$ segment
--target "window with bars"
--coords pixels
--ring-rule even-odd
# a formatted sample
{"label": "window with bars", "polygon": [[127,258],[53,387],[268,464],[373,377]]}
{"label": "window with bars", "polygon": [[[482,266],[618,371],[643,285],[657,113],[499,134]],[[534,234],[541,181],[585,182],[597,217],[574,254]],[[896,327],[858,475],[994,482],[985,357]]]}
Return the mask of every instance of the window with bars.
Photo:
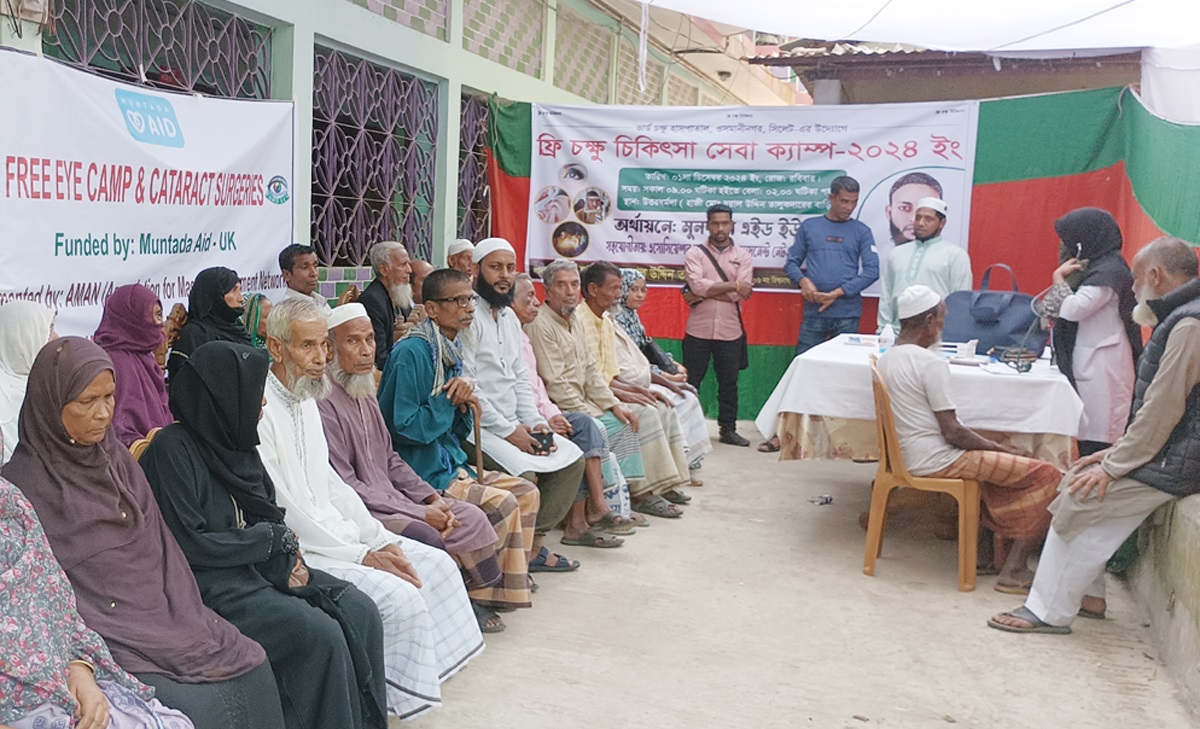
{"label": "window with bars", "polygon": [[315,50],[312,182],[312,243],[323,266],[362,266],[372,245],[383,240],[396,240],[405,244],[413,255],[429,260],[432,254],[438,117],[437,84],[333,49],[319,47]]}
{"label": "window with bars", "polygon": [[271,57],[271,29],[192,0],[59,0],[52,4],[53,29],[43,35],[44,54],[125,81],[149,86],[197,92],[219,97],[265,99],[270,97]]}
{"label": "window with bars", "polygon": [[477,94],[464,94],[461,107],[461,123],[458,180],[458,237],[467,238],[475,242],[490,236],[490,188],[488,184],[486,164],[486,143],[489,118],[488,97]]}

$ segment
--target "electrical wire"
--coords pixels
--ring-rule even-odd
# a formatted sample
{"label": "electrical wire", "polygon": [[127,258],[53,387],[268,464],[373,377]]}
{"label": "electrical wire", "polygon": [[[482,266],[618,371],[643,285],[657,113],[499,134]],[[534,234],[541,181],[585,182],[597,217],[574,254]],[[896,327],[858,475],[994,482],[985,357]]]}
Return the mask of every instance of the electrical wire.
{"label": "electrical wire", "polygon": [[1087,21],[1099,16],[1135,2],[1135,0],[1124,0],[1104,9],[1096,11],[1079,19],[1042,31],[1020,39],[991,48],[988,52],[999,50],[1004,48],[1031,40]]}
{"label": "electrical wire", "polygon": [[862,24],[854,30],[847,34],[842,35],[842,40],[854,40],[856,35],[868,26],[885,10],[892,4],[893,0],[886,0],[883,5]]}

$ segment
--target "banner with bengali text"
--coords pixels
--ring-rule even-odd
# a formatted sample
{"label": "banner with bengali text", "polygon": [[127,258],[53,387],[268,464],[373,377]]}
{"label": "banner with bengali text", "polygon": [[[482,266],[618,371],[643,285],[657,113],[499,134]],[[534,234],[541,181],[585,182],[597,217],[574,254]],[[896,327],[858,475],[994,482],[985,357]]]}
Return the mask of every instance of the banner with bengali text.
{"label": "banner with bengali text", "polygon": [[284,287],[276,261],[279,250],[293,241],[293,107],[292,103],[214,99],[122,84],[45,59],[11,51],[0,51],[0,86],[15,105],[11,113],[0,115],[0,162],[4,166],[0,196],[0,304],[13,299],[35,300],[58,312],[55,325],[60,334],[91,335],[99,321],[104,301],[114,288],[131,282],[144,284],[159,294],[166,312],[177,302],[185,302],[197,272],[220,265],[238,271],[245,291],[277,292]]}
{"label": "banner with bengali text", "polygon": [[564,256],[584,264],[598,259],[643,270],[651,284],[681,284],[685,250],[707,239],[705,209],[722,202],[734,210],[734,241],[754,254],[756,288],[796,291],[782,269],[802,220],[827,211],[830,182],[839,175],[854,176],[861,188],[855,216],[872,229],[882,266],[893,247],[911,240],[915,200],[930,195],[944,199],[950,209],[943,237],[967,248],[978,101],[900,104],[779,107],[631,107],[532,105],[531,200],[526,251],[528,269],[535,274],[549,261]]}

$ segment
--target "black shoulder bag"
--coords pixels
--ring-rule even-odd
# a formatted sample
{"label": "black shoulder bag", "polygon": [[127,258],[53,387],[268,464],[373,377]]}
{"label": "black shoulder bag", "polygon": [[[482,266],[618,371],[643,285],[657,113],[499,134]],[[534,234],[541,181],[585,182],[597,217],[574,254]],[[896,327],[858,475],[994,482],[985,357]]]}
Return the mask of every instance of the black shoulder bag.
{"label": "black shoulder bag", "polygon": [[[737,309],[739,323],[742,333],[738,340],[741,346],[741,358],[739,370],[746,370],[749,366],[747,334],[742,314],[741,302],[734,302]],[[709,258],[723,282],[731,281],[717,260],[707,246],[701,244],[700,248],[705,255]]]}

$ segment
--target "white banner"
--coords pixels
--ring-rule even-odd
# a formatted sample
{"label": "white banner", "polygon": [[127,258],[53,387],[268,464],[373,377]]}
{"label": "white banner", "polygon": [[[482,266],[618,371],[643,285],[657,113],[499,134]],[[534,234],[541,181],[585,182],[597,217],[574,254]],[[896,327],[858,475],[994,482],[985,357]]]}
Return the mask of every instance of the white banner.
{"label": "white banner", "polygon": [[56,328],[60,333],[90,336],[98,323],[104,301],[116,286],[138,282],[158,292],[165,310],[186,298],[198,271],[220,265],[238,271],[246,291],[274,291],[284,288],[276,260],[279,251],[293,241],[293,108],[290,102],[235,101],[169,93],[118,83],[47,60],[14,52],[0,52],[0,86],[11,105],[0,118],[0,158],[5,172],[0,200],[0,303],[16,298],[35,300],[57,310]]}
{"label": "white banner", "polygon": [[978,101],[882,105],[775,107],[626,107],[533,105],[530,213],[527,244],[527,269],[536,273],[547,261],[566,256],[583,263],[600,260],[642,269],[651,283],[681,282],[684,251],[707,238],[704,213],[711,204],[724,203],[734,209],[734,241],[754,254],[758,288],[797,291],[783,272],[786,255],[804,218],[827,211],[830,180],[846,173],[862,186],[855,215],[873,230],[882,265],[893,245],[912,240],[913,203],[922,196],[938,196],[949,204],[944,238],[967,248]]}

